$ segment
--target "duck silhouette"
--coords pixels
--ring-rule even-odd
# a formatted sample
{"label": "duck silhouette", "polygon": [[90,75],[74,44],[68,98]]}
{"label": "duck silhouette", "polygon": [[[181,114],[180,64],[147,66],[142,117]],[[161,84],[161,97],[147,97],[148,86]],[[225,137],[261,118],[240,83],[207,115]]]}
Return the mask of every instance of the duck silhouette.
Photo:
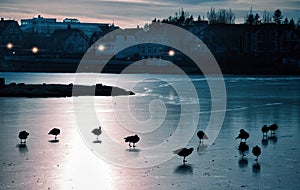
{"label": "duck silhouette", "polygon": [[256,161],[258,161],[258,158],[261,153],[261,148],[260,147],[256,145],[257,146],[253,147],[252,152],[254,156],[256,156],[255,162]]}
{"label": "duck silhouette", "polygon": [[238,149],[242,155],[243,158],[245,155],[245,151],[246,153],[249,149],[249,146],[245,143],[247,142],[240,142],[240,144],[238,148]]}
{"label": "duck silhouette", "polygon": [[243,138],[245,143],[246,141],[249,137],[249,133],[247,132],[243,129],[241,129],[239,135],[234,139],[239,139],[237,138],[241,139],[242,142]]}
{"label": "duck silhouette", "polygon": [[271,135],[274,135],[275,134],[277,129],[278,129],[278,125],[274,123],[275,124],[273,124],[268,127],[271,132]]}
{"label": "duck silhouette", "polygon": [[192,148],[187,149],[189,148],[181,148],[173,151],[173,153],[183,157],[183,163],[188,162],[184,159],[191,154],[193,152],[193,148],[191,147]]}
{"label": "duck silhouette", "polygon": [[[132,136],[128,136],[124,138],[126,143],[127,141],[129,143],[129,147],[137,147],[135,146],[135,142],[136,143],[141,139],[137,136],[139,135],[136,135]],[[131,145],[132,143],[132,146]]]}
{"label": "duck silhouette", "polygon": [[29,134],[27,131],[23,130],[24,131],[20,131],[18,137],[20,138],[20,142],[21,144],[24,143],[25,145],[26,141],[26,140]]}
{"label": "duck silhouette", "polygon": [[48,134],[49,135],[54,135],[55,137],[55,141],[57,139],[57,135],[61,134],[60,133],[60,129],[56,128],[51,129]]}
{"label": "duck silhouette", "polygon": [[97,136],[96,139],[98,140],[99,135],[101,135],[102,131],[101,126],[98,127],[100,128],[96,128],[91,131],[93,134]]}
{"label": "duck silhouette", "polygon": [[267,136],[268,130],[269,132],[269,127],[267,125],[263,125],[263,127],[261,129],[262,132],[264,137]]}
{"label": "duck silhouette", "polygon": [[197,135],[200,141],[199,143],[202,143],[203,141],[203,139],[208,139],[208,137],[205,133],[205,132],[201,130],[197,132]]}

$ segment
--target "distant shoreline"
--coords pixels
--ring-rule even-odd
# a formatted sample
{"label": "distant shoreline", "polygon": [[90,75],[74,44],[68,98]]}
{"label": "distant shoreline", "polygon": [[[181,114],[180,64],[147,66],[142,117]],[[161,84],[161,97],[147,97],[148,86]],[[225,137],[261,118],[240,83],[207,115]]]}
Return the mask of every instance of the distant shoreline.
{"label": "distant shoreline", "polygon": [[[0,72],[34,72],[57,73],[74,73],[78,72],[77,69],[81,59],[73,59],[51,58],[42,58],[26,57],[26,59],[20,58],[21,59],[7,60],[3,58],[0,59]],[[300,75],[300,66],[291,64],[225,64],[221,64],[220,69],[222,70],[222,74],[245,75]],[[179,72],[178,69],[174,68],[170,66],[140,65],[134,67],[134,69],[126,70],[126,73],[131,74],[183,74],[183,70],[186,74],[202,74],[199,68],[188,66],[182,67],[183,63],[178,63],[179,66],[182,71]],[[123,73],[124,69],[128,67],[128,66],[135,61],[119,60],[113,60],[104,66],[104,62],[102,65],[97,63],[85,64],[86,68],[80,70],[81,73],[97,73],[97,71],[101,71],[101,73],[112,73],[116,74]],[[208,73],[211,74],[217,74],[215,73]]]}
{"label": "distant shoreline", "polygon": [[134,95],[135,93],[118,87],[110,86],[106,86],[101,84],[97,84],[92,86],[79,85],[67,84],[39,84],[11,83],[6,86],[5,82],[4,78],[0,78],[1,82],[0,87],[0,97],[21,97],[38,98],[61,97],[84,96],[111,96],[130,95]]}

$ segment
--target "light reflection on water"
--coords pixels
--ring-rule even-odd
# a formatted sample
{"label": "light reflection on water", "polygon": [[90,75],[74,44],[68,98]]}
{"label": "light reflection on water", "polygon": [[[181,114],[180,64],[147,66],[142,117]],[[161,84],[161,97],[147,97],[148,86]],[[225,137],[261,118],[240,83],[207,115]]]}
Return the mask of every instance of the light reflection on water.
{"label": "light reflection on water", "polygon": [[[228,95],[228,105],[225,121],[221,132],[213,147],[206,152],[199,146],[197,137],[193,138],[188,146],[193,146],[195,150],[191,156],[187,158],[189,166],[185,167],[181,166],[182,158],[175,157],[171,160],[156,167],[136,170],[116,166],[98,158],[85,144],[76,129],[76,122],[71,98],[30,99],[26,98],[0,98],[0,137],[1,141],[0,152],[0,189],[65,189],[166,189],[189,189],[198,188],[200,183],[204,189],[223,189],[217,184],[225,184],[234,189],[240,188],[244,184],[252,187],[259,183],[258,189],[275,188],[281,186],[296,190],[300,175],[295,172],[299,168],[300,102],[300,77],[284,77],[280,78],[266,77],[253,77],[249,78],[229,76],[225,78]],[[149,113],[148,106],[150,101],[158,98],[167,104],[169,121],[164,124],[169,127],[163,129],[155,135],[142,135],[142,141],[138,143],[137,151],[129,152],[128,146],[123,140],[125,133],[114,130],[109,131],[117,142],[124,146],[124,153],[115,152],[116,156],[125,155],[131,156],[122,158],[124,162],[138,156],[144,147],[151,146],[162,141],[174,131],[180,112],[178,112],[181,103],[188,104],[193,103],[194,99],[179,99],[166,82],[155,80],[155,75],[149,75],[148,81],[134,87],[138,95],[130,98],[130,108],[138,120],[149,120]],[[259,160],[261,168],[260,172],[253,175],[252,171],[253,159],[251,152],[247,155],[248,164],[239,168],[239,154],[236,148],[238,142],[234,140],[240,127],[250,132],[249,147],[259,144],[262,148],[262,154]],[[119,104],[115,105],[110,103],[111,97],[96,97],[95,102],[96,112],[104,131],[116,127],[116,120],[113,110],[121,111],[126,110],[126,105]],[[38,74],[26,73],[18,75],[5,72],[9,82],[44,83],[71,83],[74,78],[74,74]],[[199,94],[201,107],[199,128],[203,128],[207,124],[210,112],[209,92],[203,79],[193,76]],[[277,133],[277,140],[268,139],[268,144],[261,146],[261,137],[260,127],[264,124],[271,124],[276,122],[280,127]],[[18,132],[25,129],[30,132],[26,148],[18,148],[19,139],[17,137]],[[58,143],[47,142],[54,137],[47,135],[48,131],[54,127],[58,127],[62,130]],[[107,141],[105,135],[99,135],[100,143],[94,143],[92,148],[106,148]],[[102,78],[105,84],[113,84],[114,75],[104,75]],[[176,76],[166,76],[166,81],[175,82],[180,82],[180,78]],[[133,83],[139,79],[140,75],[129,75],[128,79]],[[90,142],[94,141],[97,137],[90,133]],[[87,128],[91,129],[98,127],[89,125],[87,120]],[[277,161],[270,163],[270,158]],[[118,109],[111,107],[116,105]]]}

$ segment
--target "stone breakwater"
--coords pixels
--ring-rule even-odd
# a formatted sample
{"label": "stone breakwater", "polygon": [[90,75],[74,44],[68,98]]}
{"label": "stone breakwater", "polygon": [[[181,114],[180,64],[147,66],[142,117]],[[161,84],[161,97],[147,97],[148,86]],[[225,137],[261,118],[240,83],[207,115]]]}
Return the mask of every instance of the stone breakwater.
{"label": "stone breakwater", "polygon": [[117,87],[111,86],[107,86],[100,84],[89,86],[84,85],[62,84],[39,84],[11,83],[7,85],[4,84],[4,80],[2,77],[0,81],[1,82],[0,87],[0,97],[28,97],[33,98],[46,97],[44,98],[51,97],[61,97],[84,96],[112,96],[129,95],[133,95],[136,93]]}

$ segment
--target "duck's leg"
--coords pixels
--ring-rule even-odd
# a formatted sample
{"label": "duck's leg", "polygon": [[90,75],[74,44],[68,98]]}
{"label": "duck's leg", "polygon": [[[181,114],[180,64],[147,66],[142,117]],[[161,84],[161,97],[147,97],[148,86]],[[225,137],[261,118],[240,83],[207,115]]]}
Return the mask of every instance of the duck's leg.
{"label": "duck's leg", "polygon": [[133,143],[133,147],[136,147],[135,144],[136,143]]}
{"label": "duck's leg", "polygon": [[131,142],[129,142],[129,147],[131,147],[131,143],[130,145]]}
{"label": "duck's leg", "polygon": [[188,161],[185,160],[185,156],[184,155],[183,162],[184,163]]}

